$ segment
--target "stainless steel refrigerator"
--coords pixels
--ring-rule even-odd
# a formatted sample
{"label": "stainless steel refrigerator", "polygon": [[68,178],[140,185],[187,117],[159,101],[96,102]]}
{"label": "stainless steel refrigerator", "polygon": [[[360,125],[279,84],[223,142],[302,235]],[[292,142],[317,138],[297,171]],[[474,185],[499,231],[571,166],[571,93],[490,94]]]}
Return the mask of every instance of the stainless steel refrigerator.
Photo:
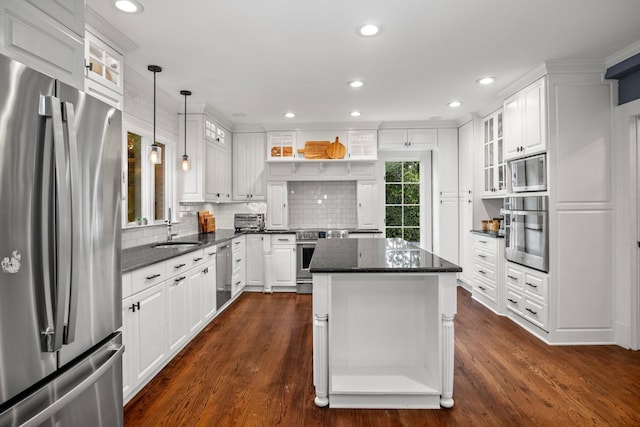
{"label": "stainless steel refrigerator", "polygon": [[0,427],[21,425],[38,426],[119,426],[123,425],[122,370],[121,307],[120,219],[121,131],[121,112],[90,96],[0,55]]}

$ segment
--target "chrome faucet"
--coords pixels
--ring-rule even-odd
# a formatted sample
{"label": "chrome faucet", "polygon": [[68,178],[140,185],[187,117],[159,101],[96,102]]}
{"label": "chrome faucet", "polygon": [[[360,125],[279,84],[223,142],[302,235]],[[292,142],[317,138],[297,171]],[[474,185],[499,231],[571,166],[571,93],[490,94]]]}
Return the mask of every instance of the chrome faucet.
{"label": "chrome faucet", "polygon": [[171,241],[174,236],[177,236],[178,233],[171,233],[172,224],[172,220],[171,209],[169,206],[168,211],[168,217],[166,221],[167,227],[167,241]]}

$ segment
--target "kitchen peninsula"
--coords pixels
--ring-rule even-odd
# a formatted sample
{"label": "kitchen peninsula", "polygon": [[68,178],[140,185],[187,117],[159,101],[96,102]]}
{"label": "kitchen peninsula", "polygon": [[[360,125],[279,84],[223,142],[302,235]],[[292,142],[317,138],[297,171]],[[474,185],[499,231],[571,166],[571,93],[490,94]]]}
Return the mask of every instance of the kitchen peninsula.
{"label": "kitchen peninsula", "polygon": [[433,409],[453,406],[454,333],[453,321],[456,311],[456,273],[463,271],[460,267],[401,239],[323,239],[318,242],[310,267],[313,278],[313,360],[316,405],[338,408],[412,408]]}

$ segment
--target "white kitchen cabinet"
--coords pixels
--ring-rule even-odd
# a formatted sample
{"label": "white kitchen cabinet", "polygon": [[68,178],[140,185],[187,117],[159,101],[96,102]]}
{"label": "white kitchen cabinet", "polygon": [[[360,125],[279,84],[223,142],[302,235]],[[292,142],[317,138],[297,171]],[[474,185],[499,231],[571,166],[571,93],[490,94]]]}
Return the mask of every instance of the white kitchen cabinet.
{"label": "white kitchen cabinet", "polygon": [[486,306],[498,314],[505,314],[505,292],[504,279],[505,263],[503,255],[504,251],[504,238],[497,238],[482,234],[472,234],[473,238],[473,282],[472,297]]}
{"label": "white kitchen cabinet", "polygon": [[348,131],[347,156],[349,160],[377,160],[377,130],[355,130],[353,131]]}
{"label": "white kitchen cabinet", "polygon": [[264,249],[264,239],[269,237],[269,235],[255,234],[248,234],[246,237],[246,257],[247,261],[246,266],[246,285],[247,289],[258,291],[263,291],[265,284],[265,272]]}
{"label": "white kitchen cabinet", "polygon": [[459,217],[459,233],[458,231],[459,243],[458,264],[464,269],[458,276],[459,280],[470,286],[472,285],[473,270],[472,247],[473,243],[470,231],[473,227],[473,204],[474,200],[473,187],[474,130],[473,125],[473,120],[459,128],[458,153],[458,187],[459,207],[458,211]]}
{"label": "white kitchen cabinet", "polygon": [[267,207],[266,220],[268,229],[277,230],[284,230],[288,229],[288,205],[287,182],[269,182],[267,186]]}
{"label": "white kitchen cabinet", "polygon": [[376,181],[357,181],[357,227],[360,229],[375,229],[379,228],[376,216],[378,211],[377,198],[377,185]]}
{"label": "white kitchen cabinet", "polygon": [[381,151],[405,151],[407,150],[418,151],[435,149],[437,147],[438,139],[437,129],[380,129],[378,132],[378,149]]}
{"label": "white kitchen cabinet", "polygon": [[295,234],[271,234],[271,241],[272,276],[271,281],[273,291],[296,292],[296,271],[297,267],[296,260],[296,238]]}
{"label": "white kitchen cabinet", "polygon": [[[190,170],[186,172],[181,172],[182,185],[181,202],[232,202],[231,187],[231,153],[229,132],[215,123],[211,117],[205,114],[191,114],[187,114],[187,151],[190,161]],[[181,141],[179,147],[184,145],[184,119],[178,121]]]}
{"label": "white kitchen cabinet", "polygon": [[548,308],[549,304],[548,285],[548,275],[542,272],[525,267],[514,263],[506,262],[505,282],[507,287],[507,294],[504,302],[508,311],[526,320],[544,331],[548,331]]}
{"label": "white kitchen cabinet", "polygon": [[[216,304],[217,301],[216,296],[216,265],[215,254],[212,260],[206,262],[202,269],[204,277],[203,279],[202,294],[203,312],[205,324],[217,313]],[[215,246],[205,249],[205,251],[209,250],[214,250]]]}
{"label": "white kitchen cabinet", "polygon": [[267,132],[267,160],[294,160],[297,156],[296,150],[297,146],[297,131],[279,131],[275,132]]}
{"label": "white kitchen cabinet", "polygon": [[186,276],[180,275],[166,282],[167,304],[167,318],[168,350],[169,354],[173,354],[180,350],[186,344],[189,335],[188,324],[188,291]]}
{"label": "white kitchen cabinet", "polygon": [[507,160],[521,157],[525,157],[546,151],[546,81],[543,77],[518,92],[504,101],[505,143],[505,156]]}
{"label": "white kitchen cabinet", "polygon": [[155,371],[161,367],[167,357],[167,348],[165,323],[166,317],[166,291],[164,282],[146,289],[123,300],[123,334],[127,339],[130,346],[125,353],[129,353],[126,359],[124,370],[130,370],[130,383],[135,387],[149,378]]}
{"label": "white kitchen cabinet", "polygon": [[266,137],[266,133],[237,133],[233,135],[233,199],[237,201],[260,201],[265,200],[266,196],[265,173]]}
{"label": "white kitchen cabinet", "polygon": [[123,78],[123,56],[113,48],[88,30],[85,34],[85,65],[86,69],[85,86],[85,92],[121,110],[122,110],[124,81]]}
{"label": "white kitchen cabinet", "polygon": [[232,299],[243,290],[246,284],[246,236],[240,236],[232,240],[232,271],[231,294]]}
{"label": "white kitchen cabinet", "polygon": [[437,133],[438,137],[437,153],[438,159],[438,168],[437,173],[439,184],[440,198],[457,198],[459,193],[458,184],[458,138],[457,129],[438,129]]}
{"label": "white kitchen cabinet", "polygon": [[458,264],[458,198],[452,198],[440,199],[439,209],[438,234],[434,248],[434,253],[440,257],[455,264]]}
{"label": "white kitchen cabinet", "polygon": [[505,135],[503,131],[504,125],[503,111],[501,109],[488,116],[483,119],[483,157],[484,161],[483,168],[483,176],[484,180],[483,193],[483,197],[488,198],[505,196],[507,192],[507,171],[504,153]]}
{"label": "white kitchen cabinet", "polygon": [[180,277],[186,277],[187,297],[188,328],[189,336],[194,336],[204,325],[204,316],[202,299],[205,277],[203,272],[203,268],[199,266],[190,270]]}
{"label": "white kitchen cabinet", "polygon": [[3,0],[0,10],[0,20],[2,27],[0,34],[0,53],[18,61],[34,69],[80,90],[84,90],[84,0],[43,1]]}

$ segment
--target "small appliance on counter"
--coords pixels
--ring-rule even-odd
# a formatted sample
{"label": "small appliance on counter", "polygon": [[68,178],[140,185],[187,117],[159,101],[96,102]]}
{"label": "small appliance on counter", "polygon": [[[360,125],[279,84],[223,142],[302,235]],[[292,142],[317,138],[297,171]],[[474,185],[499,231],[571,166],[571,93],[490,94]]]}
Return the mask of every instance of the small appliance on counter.
{"label": "small appliance on counter", "polygon": [[234,216],[234,227],[236,231],[263,231],[265,228],[265,215],[262,213],[236,213]]}

